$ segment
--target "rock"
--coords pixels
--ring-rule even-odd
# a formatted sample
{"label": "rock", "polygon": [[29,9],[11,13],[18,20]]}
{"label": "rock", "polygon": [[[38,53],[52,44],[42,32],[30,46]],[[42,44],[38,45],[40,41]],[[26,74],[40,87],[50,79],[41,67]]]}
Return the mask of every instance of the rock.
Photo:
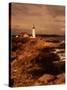
{"label": "rock", "polygon": [[45,74],[39,78],[35,83],[35,85],[39,85],[37,84],[42,85],[49,84],[50,81],[54,80],[55,77],[53,75],[47,74]]}
{"label": "rock", "polygon": [[61,74],[60,74],[56,76],[57,78],[58,79],[54,80],[54,84],[63,84],[65,81],[65,74],[63,73]]}

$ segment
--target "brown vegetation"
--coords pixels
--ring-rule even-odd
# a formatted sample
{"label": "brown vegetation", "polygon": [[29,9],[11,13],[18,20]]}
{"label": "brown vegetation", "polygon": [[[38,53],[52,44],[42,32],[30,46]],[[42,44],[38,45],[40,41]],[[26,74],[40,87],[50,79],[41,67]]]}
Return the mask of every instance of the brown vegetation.
{"label": "brown vegetation", "polygon": [[[65,64],[63,61],[62,64],[58,61],[60,61],[60,57],[55,53],[53,53],[53,49],[56,48],[56,42],[55,44],[52,42],[47,42],[41,38],[36,38],[34,39],[30,38],[26,38],[20,39],[19,37],[19,39],[12,41],[12,48],[13,48],[11,52],[11,59],[10,66],[11,64],[11,69],[10,74],[11,72],[10,81],[10,86],[16,87],[17,86],[28,86],[32,85],[30,86],[35,85],[48,85],[59,84],[63,84],[65,81]],[[56,63],[53,62],[58,62]]]}

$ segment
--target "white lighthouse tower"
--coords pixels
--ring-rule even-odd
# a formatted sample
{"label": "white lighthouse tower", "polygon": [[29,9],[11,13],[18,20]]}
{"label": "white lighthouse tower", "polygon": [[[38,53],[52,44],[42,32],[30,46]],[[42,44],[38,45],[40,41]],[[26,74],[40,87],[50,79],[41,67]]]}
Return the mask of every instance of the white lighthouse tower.
{"label": "white lighthouse tower", "polygon": [[32,38],[35,38],[36,36],[35,31],[35,27],[33,23],[32,32]]}

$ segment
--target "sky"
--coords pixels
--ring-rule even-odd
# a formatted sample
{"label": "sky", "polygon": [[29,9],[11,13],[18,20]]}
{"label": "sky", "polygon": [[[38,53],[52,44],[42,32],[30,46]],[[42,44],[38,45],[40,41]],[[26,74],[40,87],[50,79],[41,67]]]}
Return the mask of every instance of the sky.
{"label": "sky", "polygon": [[53,34],[64,35],[65,31],[65,7],[63,6],[50,5],[40,4],[32,4],[16,3],[12,3],[11,6],[11,30],[12,34],[14,34],[22,32],[26,32],[31,34],[32,30],[33,23],[35,26],[36,34]]}

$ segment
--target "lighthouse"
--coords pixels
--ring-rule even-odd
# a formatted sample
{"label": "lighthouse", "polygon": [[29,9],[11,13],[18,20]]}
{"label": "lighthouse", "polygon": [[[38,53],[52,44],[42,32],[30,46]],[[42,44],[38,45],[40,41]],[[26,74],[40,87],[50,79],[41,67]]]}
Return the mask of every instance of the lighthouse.
{"label": "lighthouse", "polygon": [[35,31],[35,27],[33,23],[32,32],[32,38],[35,38],[36,36]]}

